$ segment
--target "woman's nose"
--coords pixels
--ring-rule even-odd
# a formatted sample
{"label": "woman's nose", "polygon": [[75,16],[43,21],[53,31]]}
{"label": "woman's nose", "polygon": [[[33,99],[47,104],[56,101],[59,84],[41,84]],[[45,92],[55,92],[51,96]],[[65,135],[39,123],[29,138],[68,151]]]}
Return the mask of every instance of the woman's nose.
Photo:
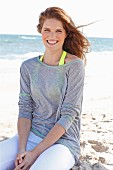
{"label": "woman's nose", "polygon": [[50,35],[52,38],[55,37],[55,33],[54,32],[50,32]]}

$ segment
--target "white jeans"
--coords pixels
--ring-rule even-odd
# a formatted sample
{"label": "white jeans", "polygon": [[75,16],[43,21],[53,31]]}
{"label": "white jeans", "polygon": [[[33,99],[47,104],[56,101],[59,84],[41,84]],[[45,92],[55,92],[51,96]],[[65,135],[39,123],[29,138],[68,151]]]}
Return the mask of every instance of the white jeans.
{"label": "white jeans", "polygon": [[[39,156],[30,169],[31,170],[68,170],[72,168],[75,162],[75,161],[71,153],[67,147],[63,145],[59,144],[55,144],[46,150]],[[0,170],[13,170],[15,166],[14,167],[14,162],[16,158],[16,156],[18,152],[18,137],[17,135],[12,138],[4,141],[2,142],[0,142]],[[27,150],[31,150],[35,147],[36,147],[38,143],[40,143],[42,139],[31,132],[30,133],[27,144]]]}

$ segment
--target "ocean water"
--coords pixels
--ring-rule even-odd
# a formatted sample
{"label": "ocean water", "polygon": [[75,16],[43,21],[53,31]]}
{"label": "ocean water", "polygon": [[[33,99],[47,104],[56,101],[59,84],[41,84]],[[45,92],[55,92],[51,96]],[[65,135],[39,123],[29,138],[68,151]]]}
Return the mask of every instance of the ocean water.
{"label": "ocean water", "polygon": [[[6,59],[10,60],[19,59],[23,59],[31,57],[36,56],[40,53],[43,53],[44,51],[44,47],[42,41],[41,36],[37,35],[14,35],[0,34],[0,59]],[[90,37],[88,38],[91,44],[91,51],[97,53],[110,52],[110,55],[113,51],[113,38],[102,38]]]}

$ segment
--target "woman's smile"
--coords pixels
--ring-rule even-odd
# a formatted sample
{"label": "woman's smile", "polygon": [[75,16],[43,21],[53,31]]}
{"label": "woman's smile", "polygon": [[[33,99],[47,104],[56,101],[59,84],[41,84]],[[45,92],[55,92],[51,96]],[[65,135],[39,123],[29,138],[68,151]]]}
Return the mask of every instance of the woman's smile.
{"label": "woman's smile", "polygon": [[53,45],[57,44],[58,41],[56,40],[47,40],[47,43],[51,45]]}

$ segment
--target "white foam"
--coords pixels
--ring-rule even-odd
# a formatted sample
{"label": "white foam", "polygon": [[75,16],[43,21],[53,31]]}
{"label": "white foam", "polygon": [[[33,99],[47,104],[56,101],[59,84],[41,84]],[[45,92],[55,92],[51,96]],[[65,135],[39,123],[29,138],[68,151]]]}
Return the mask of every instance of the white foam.
{"label": "white foam", "polygon": [[21,36],[22,39],[36,39],[36,37],[28,36]]}

